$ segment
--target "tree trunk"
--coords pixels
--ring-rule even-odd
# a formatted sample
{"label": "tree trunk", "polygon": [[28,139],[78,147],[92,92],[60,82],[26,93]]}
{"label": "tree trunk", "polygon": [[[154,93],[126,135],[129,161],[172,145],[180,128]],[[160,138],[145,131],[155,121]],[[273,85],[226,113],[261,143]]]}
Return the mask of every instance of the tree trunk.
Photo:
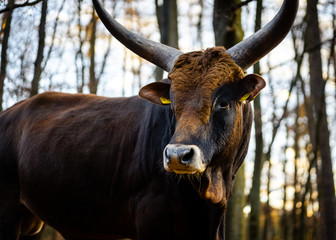
{"label": "tree trunk", "polygon": [[246,240],[245,230],[246,226],[245,223],[245,219],[243,213],[243,209],[246,204],[244,191],[245,187],[245,166],[243,163],[241,167],[238,171],[237,175],[233,189],[232,194],[229,200],[228,207],[226,213],[226,234],[225,232],[226,238],[224,239],[235,240]]}
{"label": "tree trunk", "polygon": [[95,67],[95,53],[96,33],[96,27],[97,19],[95,14],[95,10],[96,9],[92,8],[92,16],[90,26],[90,48],[89,52],[90,60],[90,64],[89,73],[90,71],[89,78],[89,90],[91,94],[95,94],[97,93],[98,81],[96,78]]}
{"label": "tree trunk", "polygon": [[300,224],[298,220],[297,209],[297,204],[299,201],[299,196],[300,192],[298,189],[299,182],[298,179],[298,170],[299,150],[299,145],[298,147],[299,141],[299,131],[298,133],[299,127],[299,107],[300,109],[299,102],[299,97],[297,96],[296,117],[295,116],[294,135],[295,133],[294,140],[294,174],[293,178],[294,196],[293,203],[292,216],[291,214],[292,220],[293,229],[292,236],[293,240],[298,240],[299,235],[299,230]]}
{"label": "tree trunk", "polygon": [[266,161],[268,162],[267,181],[267,200],[264,209],[264,218],[265,216],[264,223],[263,235],[262,239],[264,240],[268,240],[273,239],[274,234],[273,230],[273,226],[271,214],[272,208],[271,210],[270,201],[270,193],[271,193],[270,189],[271,175],[272,163],[270,158],[270,154],[266,154]]}
{"label": "tree trunk", "polygon": [[[213,22],[216,46],[224,46],[228,48],[243,40],[243,32],[241,24],[241,9],[235,7],[242,1],[238,0],[228,0],[230,1],[214,0]],[[226,215],[226,239],[235,240],[241,240],[245,239],[245,224],[243,210],[245,203],[245,195],[244,191],[245,185],[245,178],[244,167],[243,165],[239,171],[238,171],[231,198],[229,200]]]}
{"label": "tree trunk", "polygon": [[[287,157],[285,153],[284,157],[283,168],[284,180],[283,193],[284,191],[283,200],[283,212],[281,218],[281,222],[282,238],[284,240],[288,240],[288,229],[289,223],[288,225],[288,220],[286,208],[287,198],[287,189],[288,185],[287,174]],[[289,128],[287,124],[286,125],[286,144],[284,147],[284,151],[282,152],[286,153],[286,149],[288,148],[289,130]]]}
{"label": "tree trunk", "polygon": [[46,25],[47,5],[48,0],[43,0],[42,3],[41,12],[41,16],[39,30],[39,40],[37,54],[36,59],[34,65],[34,74],[31,86],[30,96],[34,96],[34,95],[38,94],[39,83],[42,71],[42,65],[43,55],[45,43],[45,29]]}
{"label": "tree trunk", "polygon": [[241,8],[237,7],[241,0],[229,0],[225,1],[221,0],[214,0],[213,17],[213,25],[215,36],[215,46],[224,46],[228,49],[243,39],[244,34],[243,30],[241,26]]}
{"label": "tree trunk", "polygon": [[[263,145],[264,147],[262,132],[262,120],[261,111],[260,94],[253,100],[254,108],[254,113],[255,135],[255,151],[254,168],[252,181],[252,185],[249,196],[249,200],[251,205],[250,221],[249,230],[249,239],[254,240],[258,240],[260,237],[260,217],[261,213],[260,196],[261,177],[261,173],[262,169],[264,156],[263,151]],[[258,0],[257,3],[255,32],[261,28],[262,0]],[[254,73],[260,74],[260,67],[259,62],[254,65]]]}
{"label": "tree trunk", "polygon": [[318,0],[309,0],[307,3],[307,27],[306,47],[309,51],[309,60],[310,82],[311,95],[315,121],[316,123],[315,133],[317,154],[318,159],[322,161],[317,170],[317,179],[319,198],[319,209],[321,218],[320,223],[321,239],[326,240],[336,240],[336,206],[335,189],[333,179],[331,156],[330,145],[329,140],[330,136],[327,119],[326,110],[326,105],[324,92],[325,84],[322,73],[321,44],[320,33],[317,8]]}
{"label": "tree trunk", "polygon": [[[162,5],[159,5],[159,1],[155,0],[156,10],[157,19],[161,37],[161,43],[165,44],[167,45],[178,49],[178,19],[177,1],[175,0],[163,0]],[[158,81],[162,79],[163,75],[163,71],[161,68],[157,67],[155,71],[155,77],[156,81]]]}
{"label": "tree trunk", "polygon": [[156,10],[158,22],[159,27],[161,36],[161,42],[165,44],[178,49],[178,30],[177,23],[178,25],[177,18],[177,4],[176,0],[163,0],[163,4],[161,5],[158,4],[158,0],[156,0]]}
{"label": "tree trunk", "polygon": [[[1,43],[2,44],[1,49],[1,55],[0,74],[0,111],[4,110],[3,109],[2,106],[3,101],[4,83],[7,73],[7,55],[8,43],[10,34],[12,15],[12,10],[11,10],[3,15],[3,19],[2,28],[4,25],[3,33],[3,37]],[[12,9],[13,6],[15,1],[13,0],[9,0],[7,6]]]}
{"label": "tree trunk", "polygon": [[77,92],[82,93],[85,85],[85,66],[83,52],[83,46],[86,38],[86,34],[84,38],[83,37],[82,31],[81,12],[82,10],[81,5],[81,1],[83,0],[77,0],[77,15],[78,35],[79,44],[78,49],[75,56],[76,76],[77,78]]}
{"label": "tree trunk", "polygon": [[199,42],[201,50],[202,48],[203,50],[203,36],[202,38],[203,34],[202,28],[203,14],[204,4],[204,0],[198,0],[198,5],[200,6],[201,10],[198,16],[198,21],[196,25],[197,29],[197,41]]}

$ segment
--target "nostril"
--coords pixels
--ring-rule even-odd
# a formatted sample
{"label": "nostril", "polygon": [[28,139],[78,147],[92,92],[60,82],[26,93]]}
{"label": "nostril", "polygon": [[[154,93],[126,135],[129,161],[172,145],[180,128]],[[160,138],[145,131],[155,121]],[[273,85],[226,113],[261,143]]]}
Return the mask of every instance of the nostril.
{"label": "nostril", "polygon": [[171,154],[171,150],[168,148],[166,148],[164,153],[165,155],[165,159],[164,159],[166,163],[169,163],[170,161]]}
{"label": "nostril", "polygon": [[182,164],[186,165],[191,163],[192,162],[194,158],[196,153],[192,146],[184,145],[169,145],[165,148],[164,153],[164,160],[165,164],[174,164],[179,165],[177,164]]}
{"label": "nostril", "polygon": [[181,163],[186,164],[190,163],[191,162],[194,155],[194,151],[191,147],[190,149],[185,149],[185,150],[181,156],[180,154],[181,159]]}

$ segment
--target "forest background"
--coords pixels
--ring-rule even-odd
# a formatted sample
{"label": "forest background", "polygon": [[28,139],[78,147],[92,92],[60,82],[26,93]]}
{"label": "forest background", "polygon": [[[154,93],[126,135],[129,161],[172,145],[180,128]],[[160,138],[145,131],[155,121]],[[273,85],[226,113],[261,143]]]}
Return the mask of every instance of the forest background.
{"label": "forest background", "polygon": [[[336,0],[301,0],[299,12],[291,32],[278,47],[247,72],[261,73],[268,85],[253,103],[255,111],[254,128],[248,155],[243,166],[239,172],[228,208],[226,232],[229,240],[303,239],[336,239],[336,199],[335,195],[336,151],[333,147],[336,142],[336,86],[335,82],[336,62],[335,48],[336,34]],[[45,91],[57,91],[73,93],[90,93],[112,97],[136,95],[141,86],[160,79],[167,74],[127,50],[107,32],[95,13],[90,0],[0,0],[1,27],[0,32],[0,110],[4,110],[16,102]],[[279,0],[104,0],[105,7],[117,20],[129,29],[155,41],[160,41],[186,52],[221,45],[227,48],[251,34],[271,20],[282,4]],[[62,239],[60,235],[48,227],[41,239]]]}

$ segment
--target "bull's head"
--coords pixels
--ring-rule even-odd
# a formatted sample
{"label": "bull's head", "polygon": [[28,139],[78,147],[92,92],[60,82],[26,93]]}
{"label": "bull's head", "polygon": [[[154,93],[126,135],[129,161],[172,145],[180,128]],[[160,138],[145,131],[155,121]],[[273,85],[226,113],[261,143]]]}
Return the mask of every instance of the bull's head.
{"label": "bull's head", "polygon": [[[232,172],[237,170],[241,162],[233,163],[237,158],[243,158],[246,153],[246,149],[241,149],[243,145],[247,146],[248,140],[243,139],[250,134],[244,135],[244,129],[246,121],[251,121],[247,115],[249,101],[253,100],[265,85],[265,81],[260,76],[253,74],[245,75],[244,71],[255,63],[280,43],[287,34],[295,18],[298,6],[298,0],[285,0],[281,9],[274,19],[262,29],[250,37],[239,43],[226,51],[223,47],[216,47],[201,51],[193,52],[184,54],[178,50],[159,43],[148,40],[127,30],[113,19],[103,8],[97,0],[93,0],[97,13],[109,31],[124,45],[140,56],[169,72],[168,79],[147,85],[140,90],[139,96],[159,105],[170,105],[176,120],[175,132],[170,142],[163,151],[163,165],[167,171],[182,174],[200,174],[208,176],[202,186],[197,187],[205,189],[200,191],[204,198],[217,202],[221,201],[226,193],[217,191],[224,186],[215,186],[223,183],[217,179],[231,178],[228,182],[232,181]],[[225,163],[217,161],[219,159],[226,159]],[[240,157],[238,151],[244,152]],[[219,182],[214,184],[210,182]]]}
{"label": "bull's head", "polygon": [[176,119],[176,126],[174,135],[164,151],[164,166],[166,170],[182,174],[203,173],[216,154],[228,152],[239,144],[242,128],[242,109],[247,101],[251,101],[265,85],[265,81],[260,76],[253,74],[245,76],[241,68],[237,65],[223,47],[214,47],[206,50],[182,54],[175,63],[168,76],[168,80],[152,83],[142,88],[138,94],[142,97],[160,105],[170,104]]}

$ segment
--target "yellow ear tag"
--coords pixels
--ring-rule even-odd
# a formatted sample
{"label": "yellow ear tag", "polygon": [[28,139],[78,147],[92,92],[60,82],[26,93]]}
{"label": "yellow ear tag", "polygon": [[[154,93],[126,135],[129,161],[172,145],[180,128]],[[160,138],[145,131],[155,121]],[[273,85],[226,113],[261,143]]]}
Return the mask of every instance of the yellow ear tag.
{"label": "yellow ear tag", "polygon": [[248,93],[244,95],[239,101],[240,102],[242,102],[249,98],[249,97],[251,94],[252,93]]}
{"label": "yellow ear tag", "polygon": [[164,98],[165,97],[160,97],[160,99],[162,103],[162,104],[166,105],[171,103],[170,99]]}

